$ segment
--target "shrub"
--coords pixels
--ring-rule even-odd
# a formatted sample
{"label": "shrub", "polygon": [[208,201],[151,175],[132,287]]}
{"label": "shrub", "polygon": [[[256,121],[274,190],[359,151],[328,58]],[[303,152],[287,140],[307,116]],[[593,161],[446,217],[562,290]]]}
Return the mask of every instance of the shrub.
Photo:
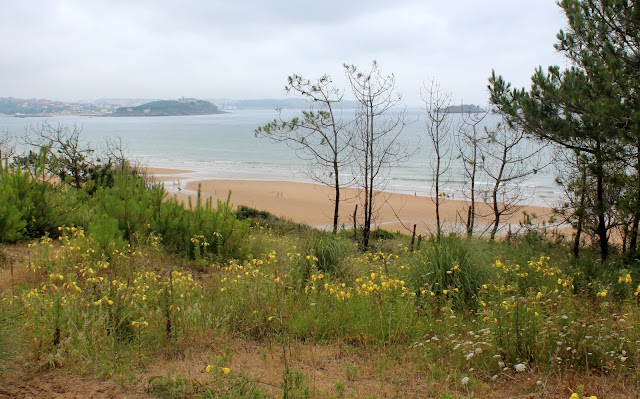
{"label": "shrub", "polygon": [[165,246],[171,250],[177,252],[190,259],[200,259],[213,256],[219,259],[238,258],[244,257],[247,251],[247,239],[249,227],[249,221],[237,219],[230,202],[230,193],[225,202],[218,200],[215,208],[211,199],[208,199],[202,204],[199,192],[195,207],[190,200],[187,210],[175,197],[163,203],[155,222],[156,229],[161,235]]}
{"label": "shrub", "polygon": [[56,237],[58,233],[57,226],[82,223],[86,216],[86,206],[82,203],[83,197],[79,190],[71,189],[65,184],[49,182],[46,174],[42,175],[37,179],[28,172],[12,167],[0,169],[0,241],[11,242],[27,237],[36,238],[46,234]]}
{"label": "shrub", "polygon": [[15,199],[15,192],[14,188],[8,181],[9,172],[1,171],[0,176],[0,242],[14,242],[22,238],[25,232],[26,222],[21,211],[17,207]]}
{"label": "shrub", "polygon": [[371,238],[373,239],[380,240],[386,240],[395,238],[395,236],[393,233],[383,229],[378,229],[374,230],[371,234]]}
{"label": "shrub", "polygon": [[262,221],[269,222],[277,220],[275,216],[270,213],[266,211],[262,211],[242,205],[237,208],[236,213],[238,220],[253,219]]}

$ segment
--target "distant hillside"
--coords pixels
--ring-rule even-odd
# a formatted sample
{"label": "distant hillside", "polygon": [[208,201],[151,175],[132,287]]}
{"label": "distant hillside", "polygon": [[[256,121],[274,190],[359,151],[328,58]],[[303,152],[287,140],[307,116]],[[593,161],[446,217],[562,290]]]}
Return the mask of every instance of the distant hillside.
{"label": "distant hillside", "polygon": [[134,107],[119,107],[111,116],[173,116],[196,115],[201,115],[218,114],[223,112],[219,110],[217,106],[207,101],[192,99],[183,99],[177,100],[164,100],[154,101]]}

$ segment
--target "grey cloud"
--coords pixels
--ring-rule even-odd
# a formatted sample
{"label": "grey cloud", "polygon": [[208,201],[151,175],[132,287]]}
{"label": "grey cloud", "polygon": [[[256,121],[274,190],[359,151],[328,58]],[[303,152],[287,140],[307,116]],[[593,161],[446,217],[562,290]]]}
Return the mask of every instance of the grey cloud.
{"label": "grey cloud", "polygon": [[281,97],[286,76],[293,72],[309,76],[331,73],[341,83],[341,63],[347,62],[365,66],[377,58],[385,72],[396,74],[400,88],[409,102],[417,102],[419,87],[424,80],[435,77],[458,98],[476,102],[486,102],[486,79],[493,68],[518,85],[526,85],[535,65],[563,62],[554,51],[555,34],[565,22],[553,0],[486,0],[482,2],[467,0],[340,1],[334,0],[320,1],[250,0],[243,1],[107,0],[80,1],[8,0],[0,14],[0,50],[6,56],[0,66],[0,96],[49,97],[73,99],[105,96],[158,97],[198,96],[205,97]]}

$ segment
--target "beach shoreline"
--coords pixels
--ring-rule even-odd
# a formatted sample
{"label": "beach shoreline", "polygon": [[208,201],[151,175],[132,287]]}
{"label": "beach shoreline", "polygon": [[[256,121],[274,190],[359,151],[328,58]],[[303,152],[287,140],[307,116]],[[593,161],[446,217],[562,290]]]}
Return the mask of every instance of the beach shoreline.
{"label": "beach shoreline", "polygon": [[[156,181],[179,185],[177,190],[170,190],[170,194],[183,201],[196,195],[199,188],[203,199],[210,198],[225,201],[231,191],[231,202],[234,207],[242,205],[265,211],[292,221],[323,229],[332,228],[334,209],[334,191],[331,187],[310,183],[283,181],[232,180],[220,179],[190,180],[183,184],[179,183],[189,171],[166,168],[147,168],[147,172],[154,176]],[[415,223],[417,234],[425,236],[435,233],[436,221],[434,198],[425,196],[383,192],[376,192],[376,203],[374,219],[375,227],[395,232],[411,233]],[[469,205],[468,201],[444,198],[440,204],[443,230],[447,233],[464,231],[464,223]],[[348,228],[353,227],[353,216],[356,204],[360,203],[361,190],[353,188],[342,188],[341,193],[339,225]],[[523,219],[523,212],[536,216],[534,222],[540,223],[549,219],[552,214],[552,208],[537,206],[523,206],[519,211],[510,216],[505,216],[501,222],[503,226],[516,225]],[[481,233],[491,221],[490,217],[481,217],[491,213],[487,204],[476,203],[478,216],[476,232]],[[363,217],[361,204],[358,208],[357,223],[361,223]]]}

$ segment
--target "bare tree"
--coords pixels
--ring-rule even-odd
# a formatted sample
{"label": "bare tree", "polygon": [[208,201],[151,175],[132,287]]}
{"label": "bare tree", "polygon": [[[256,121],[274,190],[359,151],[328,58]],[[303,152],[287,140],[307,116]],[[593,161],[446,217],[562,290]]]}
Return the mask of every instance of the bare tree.
{"label": "bare tree", "polygon": [[358,106],[352,131],[352,145],[355,153],[354,163],[357,169],[356,174],[358,178],[357,183],[364,193],[363,207],[364,215],[362,246],[368,248],[375,203],[374,191],[381,189],[388,174],[388,166],[406,160],[409,156],[406,146],[401,144],[399,137],[406,124],[405,109],[391,110],[402,102],[402,97],[396,88],[394,75],[383,75],[378,66],[377,62],[373,61],[371,68],[367,72],[363,72],[353,65],[344,65],[345,72]]}
{"label": "bare tree", "polygon": [[15,147],[12,139],[9,135],[8,131],[5,130],[0,136],[0,170],[3,164],[14,156],[15,152]]}
{"label": "bare tree", "polygon": [[330,77],[326,74],[314,82],[295,74],[288,78],[288,83],[284,90],[306,97],[309,101],[309,110],[302,112],[302,116],[288,120],[284,120],[280,109],[279,118],[266,125],[256,129],[255,134],[259,137],[267,137],[275,142],[284,142],[294,149],[299,157],[308,161],[308,176],[316,182],[332,187],[334,191],[334,198],[333,233],[337,233],[339,214],[339,208],[341,196],[340,190],[345,184],[341,179],[341,172],[343,167],[351,162],[351,148],[349,144],[349,136],[346,128],[348,124],[343,121],[339,106],[343,96],[343,92],[334,86]]}
{"label": "bare tree", "polygon": [[88,170],[92,163],[91,156],[95,153],[92,148],[82,143],[82,128],[77,125],[70,126],[59,123],[54,125],[46,121],[41,124],[36,126],[32,126],[27,129],[24,138],[25,145],[26,144],[47,152],[51,160],[50,172],[56,174],[63,180],[69,175],[73,187],[80,188],[86,179]]}
{"label": "bare tree", "polygon": [[465,197],[469,200],[469,204],[465,223],[466,233],[468,237],[472,237],[475,225],[476,210],[477,178],[482,169],[482,158],[479,149],[479,144],[482,139],[482,130],[480,126],[488,114],[487,112],[462,113],[462,120],[458,130],[457,144],[459,157],[461,161],[465,177],[465,187],[463,190]]}
{"label": "bare tree", "polygon": [[436,219],[436,238],[439,242],[442,234],[442,224],[440,210],[440,206],[444,199],[444,193],[441,189],[444,182],[443,180],[448,172],[450,167],[451,139],[451,130],[452,126],[451,113],[449,108],[451,105],[451,94],[442,90],[438,82],[432,79],[429,86],[425,84],[421,92],[422,99],[425,104],[426,120],[426,132],[433,149],[434,157],[431,158],[434,195],[431,200],[435,203]]}
{"label": "bare tree", "polygon": [[510,127],[503,121],[497,124],[494,129],[484,129],[487,135],[486,139],[481,141],[481,148],[483,164],[483,170],[491,182],[489,188],[484,194],[484,200],[491,209],[493,220],[491,225],[490,240],[494,240],[498,230],[500,222],[503,217],[513,215],[522,208],[523,190],[522,184],[527,177],[537,173],[545,166],[542,161],[541,153],[544,146],[532,148],[533,143],[527,141],[524,131],[516,126]]}
{"label": "bare tree", "polygon": [[121,137],[117,136],[119,137],[113,138],[107,137],[105,140],[105,148],[103,152],[104,156],[106,159],[106,164],[110,166],[113,165],[119,165],[121,169],[124,169],[129,159],[126,155],[126,146]]}

